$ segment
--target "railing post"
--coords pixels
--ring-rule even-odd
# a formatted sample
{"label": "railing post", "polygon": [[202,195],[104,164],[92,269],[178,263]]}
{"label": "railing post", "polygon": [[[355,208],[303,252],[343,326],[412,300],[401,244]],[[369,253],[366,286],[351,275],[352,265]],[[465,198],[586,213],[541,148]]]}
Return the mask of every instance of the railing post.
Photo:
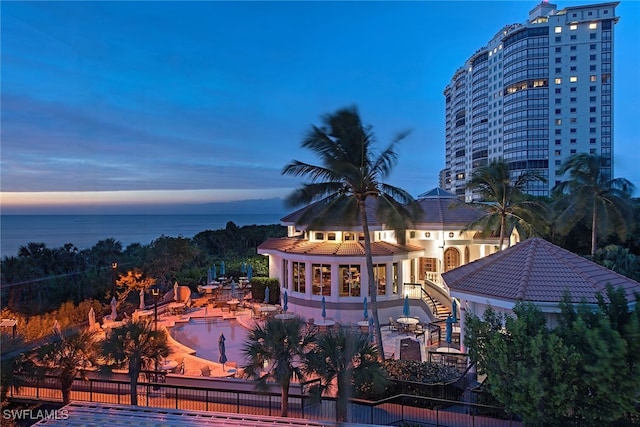
{"label": "railing post", "polygon": [[238,392],[236,392],[236,399],[237,405],[236,403],[237,408],[236,409],[236,413],[240,413],[240,393]]}
{"label": "railing post", "polygon": [[177,406],[179,405],[178,392],[178,387],[175,387],[175,395],[176,409],[181,409]]}
{"label": "railing post", "polygon": [[94,382],[92,378],[89,383],[89,394],[90,392],[89,401],[92,402],[93,402],[93,384]]}
{"label": "railing post", "polygon": [[208,412],[209,410],[209,389],[207,389],[205,395],[205,400],[206,404],[205,407]]}
{"label": "railing post", "polygon": [[121,404],[121,393],[120,382],[118,382],[117,385],[117,403],[120,404]]}

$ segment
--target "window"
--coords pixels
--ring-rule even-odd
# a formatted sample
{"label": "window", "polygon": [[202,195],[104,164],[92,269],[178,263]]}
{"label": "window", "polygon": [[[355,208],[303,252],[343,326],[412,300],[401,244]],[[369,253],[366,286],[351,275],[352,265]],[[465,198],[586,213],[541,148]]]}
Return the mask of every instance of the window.
{"label": "window", "polygon": [[324,240],[324,234],[320,232],[316,232],[315,235],[315,240]]}
{"label": "window", "polygon": [[571,66],[570,69],[570,71],[575,72],[573,71],[577,71],[577,66]]}
{"label": "window", "polygon": [[596,102],[596,96],[590,96],[590,102]]}
{"label": "window", "polygon": [[556,166],[560,166],[562,162],[560,161],[562,160],[555,160],[555,164]]}
{"label": "window", "polygon": [[577,50],[577,46],[576,45],[572,45],[571,47],[570,45],[570,51],[575,51]]}
{"label": "window", "polygon": [[555,29],[555,33],[561,33],[562,31],[562,27],[560,26],[556,26]]}
{"label": "window", "polygon": [[331,266],[326,264],[312,264],[312,294],[316,295],[331,296]]}
{"label": "window", "polygon": [[591,127],[590,129],[590,133],[592,134],[596,133],[596,129],[595,127]]}
{"label": "window", "polygon": [[596,154],[596,149],[591,149],[589,150],[590,154]]}
{"label": "window", "polygon": [[425,232],[424,234],[426,238],[430,238],[431,237],[431,233],[429,232]]}
{"label": "window", "polygon": [[570,113],[574,113],[578,110],[574,107],[570,108]]}
{"label": "window", "polygon": [[555,114],[561,114],[561,111],[563,110],[559,109],[555,109]]}
{"label": "window", "polygon": [[570,40],[575,40],[577,39],[576,35],[571,35],[570,38]]}
{"label": "window", "polygon": [[597,80],[597,76],[595,75],[590,75],[590,82],[596,82]]}
{"label": "window", "polygon": [[597,55],[594,54],[590,55],[590,60],[594,61],[595,59],[596,61],[596,56]]}
{"label": "window", "polygon": [[577,143],[577,139],[573,138],[571,140],[570,138],[570,142],[571,144],[575,144]]}
{"label": "window", "polygon": [[374,279],[377,285],[377,295],[386,295],[386,264],[377,264],[373,266],[374,275]]}
{"label": "window", "polygon": [[296,292],[305,293],[305,276],[306,274],[305,263],[301,262],[292,262],[293,272],[293,290]]}
{"label": "window", "polygon": [[596,33],[591,33],[590,35],[590,39],[596,39]]}
{"label": "window", "polygon": [[596,50],[596,44],[590,44],[590,50]]}
{"label": "window", "polygon": [[555,38],[555,42],[561,42],[561,38],[562,40],[561,36],[556,36]]}
{"label": "window", "polygon": [[577,129],[575,128],[571,128],[570,131],[570,133],[574,134],[577,133]]}
{"label": "window", "polygon": [[571,24],[570,26],[570,30],[577,30],[578,26],[577,24]]}
{"label": "window", "polygon": [[594,117],[590,117],[590,123],[596,123],[596,118]]}
{"label": "window", "polygon": [[560,57],[556,57],[555,59],[555,63],[561,63],[561,59]]}
{"label": "window", "polygon": [[610,83],[611,78],[611,74],[609,73],[603,73],[601,77],[601,83],[606,84]]}
{"label": "window", "polygon": [[555,68],[555,73],[561,73],[562,71],[562,69],[560,68]]}
{"label": "window", "polygon": [[589,29],[593,30],[596,29],[597,29],[597,23],[590,23],[589,25]]}
{"label": "window", "polygon": [[577,60],[577,56],[571,56],[570,59],[570,61],[575,61]]}
{"label": "window", "polygon": [[556,119],[555,121],[555,125],[561,125],[562,123],[562,119]]}
{"label": "window", "polygon": [[562,79],[560,78],[555,78],[554,82],[556,83],[554,84],[560,84],[562,83]]}
{"label": "window", "polygon": [[355,233],[351,233],[345,232],[343,235],[343,240],[346,241],[355,241],[356,239],[356,235]]}
{"label": "window", "polygon": [[555,150],[555,155],[557,156],[561,156],[561,150]]}
{"label": "window", "polygon": [[328,237],[327,240],[335,241],[336,239],[336,233],[332,232],[330,233],[328,233]]}
{"label": "window", "polygon": [[398,291],[398,272],[399,270],[398,263],[393,263],[392,266],[392,293],[397,295]]}
{"label": "window", "polygon": [[555,104],[561,104],[561,98],[556,98],[555,100]]}
{"label": "window", "polygon": [[561,133],[561,129],[555,129],[555,135],[561,135],[562,131]]}
{"label": "window", "polygon": [[596,86],[590,86],[590,92],[596,92]]}
{"label": "window", "polygon": [[590,107],[590,108],[589,112],[591,113],[595,113],[596,111],[596,107]]}
{"label": "window", "polygon": [[577,102],[577,98],[575,97],[571,97],[570,100],[571,103],[573,103]]}
{"label": "window", "polygon": [[596,65],[590,65],[590,71],[596,71]]}
{"label": "window", "polygon": [[577,150],[575,149],[571,149],[570,152],[570,154],[576,154]]}
{"label": "window", "polygon": [[339,267],[340,287],[340,296],[360,296],[361,292],[360,281],[360,265],[340,265]]}
{"label": "window", "polygon": [[555,53],[561,53],[561,47],[556,47],[555,49]]}
{"label": "window", "polygon": [[555,90],[555,94],[561,94],[561,88],[556,88]]}
{"label": "window", "polygon": [[577,123],[577,118],[573,117],[571,118],[570,119],[570,123]]}
{"label": "window", "polygon": [[560,139],[556,139],[555,141],[555,145],[561,145],[561,141]]}
{"label": "window", "polygon": [[590,138],[590,144],[595,144],[596,142],[596,138]]}

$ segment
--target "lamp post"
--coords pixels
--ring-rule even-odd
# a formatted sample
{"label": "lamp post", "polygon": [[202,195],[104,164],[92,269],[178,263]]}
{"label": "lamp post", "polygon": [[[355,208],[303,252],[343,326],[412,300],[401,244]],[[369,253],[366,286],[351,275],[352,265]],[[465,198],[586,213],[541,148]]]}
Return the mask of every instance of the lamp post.
{"label": "lamp post", "polygon": [[116,295],[116,277],[118,264],[115,260],[111,265],[112,269],[112,297],[115,297]]}
{"label": "lamp post", "polygon": [[154,300],[154,325],[156,331],[157,329],[157,308],[158,300],[160,295],[160,291],[159,286],[155,285],[150,288],[152,296],[153,296]]}

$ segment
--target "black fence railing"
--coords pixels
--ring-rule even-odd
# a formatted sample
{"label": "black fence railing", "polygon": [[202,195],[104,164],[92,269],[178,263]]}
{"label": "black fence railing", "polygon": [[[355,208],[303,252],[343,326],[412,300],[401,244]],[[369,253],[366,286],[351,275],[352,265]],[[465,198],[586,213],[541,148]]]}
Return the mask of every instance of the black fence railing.
{"label": "black fence railing", "polygon": [[[399,394],[392,397],[376,401],[351,399],[348,408],[348,421],[354,423],[393,425],[404,423],[412,423],[451,427],[458,426],[474,426],[519,427],[521,423],[506,414],[502,408],[444,399],[406,394]],[[224,412],[263,416],[280,416],[281,391],[261,392],[253,390],[233,390],[211,387],[184,386],[144,381],[138,383],[136,390],[139,406],[191,410]],[[74,380],[70,400],[97,403],[131,405],[131,387],[129,381],[95,378]],[[18,389],[11,388],[8,395],[11,400],[32,400],[60,402],[62,398],[59,380],[51,376],[40,378],[23,376],[24,385]],[[316,420],[335,420],[335,399],[324,397],[318,402],[305,395],[304,391],[300,394],[294,391],[289,397],[288,416]],[[454,385],[446,383],[440,391],[445,397],[453,392]]]}

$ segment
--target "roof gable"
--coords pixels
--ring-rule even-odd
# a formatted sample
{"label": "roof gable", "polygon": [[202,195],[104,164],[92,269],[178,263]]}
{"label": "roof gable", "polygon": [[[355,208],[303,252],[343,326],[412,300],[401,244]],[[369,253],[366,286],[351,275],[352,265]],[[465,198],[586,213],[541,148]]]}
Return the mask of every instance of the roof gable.
{"label": "roof gable", "polygon": [[539,238],[532,238],[500,252],[488,256],[445,273],[441,276],[453,294],[458,292],[512,301],[522,300],[536,302],[559,303],[562,299],[565,291],[569,291],[573,302],[597,303],[596,294],[606,294],[606,286],[609,282],[614,288],[624,287],[628,301],[635,301],[634,292],[640,292],[640,283],[628,278]]}

